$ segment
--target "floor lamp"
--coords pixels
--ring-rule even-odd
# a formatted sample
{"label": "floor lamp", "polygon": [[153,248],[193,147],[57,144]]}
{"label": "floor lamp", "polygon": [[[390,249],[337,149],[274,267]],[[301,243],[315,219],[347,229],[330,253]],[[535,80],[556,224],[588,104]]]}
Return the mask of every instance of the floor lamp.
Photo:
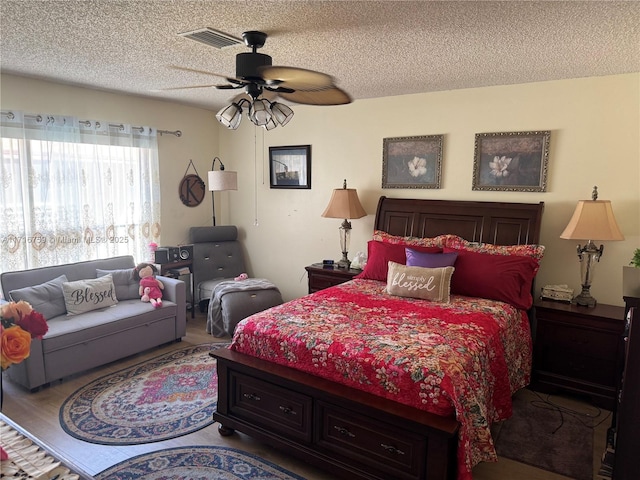
{"label": "floor lamp", "polygon": [[347,220],[361,218],[367,215],[358,198],[356,189],[348,189],[346,180],[345,178],[342,189],[334,189],[333,193],[328,206],[323,213],[321,217],[332,218],[340,218],[344,219],[339,229],[342,254],[342,258],[337,264],[339,268],[349,268],[351,263],[348,257],[348,250],[350,241],[351,223]]}
{"label": "floor lamp", "polygon": [[593,187],[592,200],[580,200],[567,226],[559,238],[577,240],[584,240],[588,242],[583,246],[577,245],[577,251],[581,266],[581,276],[582,292],[572,300],[574,304],[590,307],[595,307],[597,300],[589,294],[596,263],[600,260],[603,253],[604,245],[596,246],[592,241],[619,241],[625,239],[618,226],[609,200],[597,200],[597,187]]}
{"label": "floor lamp", "polygon": [[[233,171],[225,171],[224,165],[218,156],[213,158],[211,170],[208,173],[208,188],[211,192],[213,219],[213,226],[216,226],[216,220],[214,198],[214,192],[218,191],[233,190],[237,190],[237,172]],[[220,168],[218,171],[214,171],[216,160],[220,163]]]}

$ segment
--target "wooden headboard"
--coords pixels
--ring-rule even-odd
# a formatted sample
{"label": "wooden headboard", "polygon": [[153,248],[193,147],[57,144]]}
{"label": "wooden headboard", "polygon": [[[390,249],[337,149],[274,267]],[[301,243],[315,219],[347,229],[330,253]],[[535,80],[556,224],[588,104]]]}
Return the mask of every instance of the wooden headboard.
{"label": "wooden headboard", "polygon": [[379,199],[375,222],[375,229],[401,236],[434,237],[443,234],[452,234],[457,235],[469,241],[501,245],[538,244],[544,202],[534,203],[517,203],[437,200],[390,198],[383,196]]}

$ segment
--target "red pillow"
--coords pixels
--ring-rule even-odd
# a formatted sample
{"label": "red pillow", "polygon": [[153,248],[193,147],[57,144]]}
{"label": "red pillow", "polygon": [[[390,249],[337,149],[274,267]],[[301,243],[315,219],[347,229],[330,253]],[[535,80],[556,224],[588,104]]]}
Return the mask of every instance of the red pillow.
{"label": "red pillow", "polygon": [[503,301],[521,309],[530,309],[533,303],[532,290],[533,280],[539,268],[537,261],[530,257],[511,255],[500,255],[486,254],[444,247],[444,253],[454,252],[458,254],[455,264],[455,269],[451,283],[451,293],[462,295]]}
{"label": "red pillow", "polygon": [[[378,280],[387,282],[388,264],[389,260],[400,264],[406,264],[405,244],[393,244],[372,240],[368,242],[368,256],[366,265],[362,273],[358,274],[355,278]],[[431,253],[439,253],[443,251],[440,247],[425,247],[411,246],[412,249],[422,252]]]}

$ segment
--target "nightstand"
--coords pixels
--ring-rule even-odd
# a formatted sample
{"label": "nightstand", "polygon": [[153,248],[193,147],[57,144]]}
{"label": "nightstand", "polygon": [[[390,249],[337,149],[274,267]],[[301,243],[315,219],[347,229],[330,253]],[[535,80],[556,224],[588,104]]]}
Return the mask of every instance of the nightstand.
{"label": "nightstand", "polygon": [[610,410],[614,408],[618,376],[620,340],[624,330],[624,307],[599,304],[592,308],[584,307],[566,303],[539,300],[535,304],[535,317],[536,321],[533,360],[532,388],[540,391],[551,392],[562,390],[590,396],[594,403]]}
{"label": "nightstand", "polygon": [[313,264],[304,268],[308,273],[308,291],[311,293],[349,281],[355,276],[362,272],[362,270],[338,268],[334,267],[326,268],[321,264]]}

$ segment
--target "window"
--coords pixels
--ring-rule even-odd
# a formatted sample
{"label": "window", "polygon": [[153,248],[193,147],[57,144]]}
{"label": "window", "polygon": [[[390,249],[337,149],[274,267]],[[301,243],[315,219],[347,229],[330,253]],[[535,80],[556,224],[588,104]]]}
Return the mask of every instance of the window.
{"label": "window", "polygon": [[10,271],[122,255],[132,255],[137,263],[148,259],[149,242],[160,243],[160,192],[156,129],[90,121],[81,121],[72,117],[29,115],[13,112],[2,112],[2,156],[0,160],[0,246],[1,252],[0,271]]}

